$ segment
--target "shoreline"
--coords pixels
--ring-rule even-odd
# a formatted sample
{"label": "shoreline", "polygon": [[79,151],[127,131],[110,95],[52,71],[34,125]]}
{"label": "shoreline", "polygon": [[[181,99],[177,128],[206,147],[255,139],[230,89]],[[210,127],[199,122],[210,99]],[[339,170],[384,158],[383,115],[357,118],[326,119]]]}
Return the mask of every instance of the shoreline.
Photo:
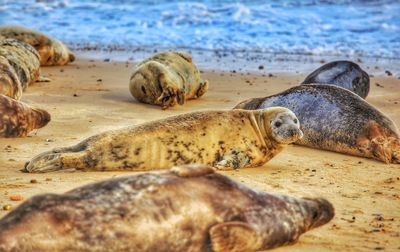
{"label": "shoreline", "polygon": [[280,53],[256,51],[236,50],[213,50],[193,48],[177,47],[154,47],[158,49],[148,47],[128,48],[107,48],[95,46],[93,49],[89,48],[81,47],[76,48],[74,52],[82,59],[91,60],[107,60],[119,62],[127,62],[132,63],[139,62],[155,53],[172,50],[179,51],[185,51],[192,55],[194,62],[198,65],[200,69],[211,71],[248,72],[255,74],[284,73],[292,73],[301,74],[310,73],[324,64],[332,61],[343,60],[353,61],[358,64],[367,72],[372,75],[383,76],[389,76],[385,71],[389,71],[395,77],[400,78],[400,59],[366,57],[355,55],[328,55],[324,56],[320,55]]}
{"label": "shoreline", "polygon": [[[264,62],[262,71],[258,70],[258,61],[253,65],[257,66],[254,73],[246,70],[238,71],[237,61],[231,64],[237,68],[235,73],[216,69],[208,70],[199,64],[204,79],[208,79],[210,83],[210,90],[200,99],[188,101],[184,106],[177,106],[164,111],[160,107],[139,103],[130,94],[128,88],[129,79],[134,63],[130,60],[121,62],[106,54],[98,54],[98,59],[86,59],[86,54],[77,53],[78,60],[67,66],[43,67],[42,74],[50,78],[51,82],[36,83],[28,87],[21,100],[47,110],[52,116],[52,121],[45,127],[33,132],[27,138],[0,139],[0,207],[9,204],[14,208],[23,201],[12,201],[8,198],[12,195],[21,195],[25,200],[36,194],[45,193],[61,193],[83,185],[116,176],[127,176],[136,172],[60,172],[41,174],[33,174],[19,172],[27,160],[40,153],[58,147],[74,145],[89,136],[108,130],[120,128],[183,113],[200,110],[221,109],[230,109],[242,100],[275,94],[300,83],[310,71],[297,70],[285,72],[276,71],[272,69],[285,68],[289,61],[283,61],[281,66],[275,62]],[[361,251],[378,249],[395,250],[399,248],[400,226],[400,180],[400,165],[386,164],[368,159],[356,157],[294,145],[290,145],[274,158],[262,167],[220,172],[255,189],[276,193],[307,197],[324,197],[333,203],[337,212],[335,217],[329,224],[305,233],[295,245],[278,248],[274,251],[344,251],[348,250]],[[389,116],[400,127],[400,80],[393,70],[393,76],[379,75],[371,76],[371,89],[367,101]],[[216,61],[215,56],[203,55],[201,59],[194,55],[194,62]],[[312,64],[304,63],[301,67],[313,70],[322,65],[318,61]],[[9,212],[0,210],[0,218]],[[141,57],[133,57],[135,64]]]}

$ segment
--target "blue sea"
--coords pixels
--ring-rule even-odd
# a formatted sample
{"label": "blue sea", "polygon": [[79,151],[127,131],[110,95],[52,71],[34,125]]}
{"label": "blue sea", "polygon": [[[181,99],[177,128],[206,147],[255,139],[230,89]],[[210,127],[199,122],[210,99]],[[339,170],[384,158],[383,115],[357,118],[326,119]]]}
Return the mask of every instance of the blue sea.
{"label": "blue sea", "polygon": [[39,30],[62,40],[75,49],[84,48],[109,48],[120,49],[151,48],[193,48],[203,50],[234,51],[242,51],[307,55],[339,56],[344,55],[348,56],[396,59],[400,59],[400,1],[379,0],[373,1],[348,1],[312,0],[298,1],[292,0],[270,1],[168,1],[90,0],[86,1],[72,0],[44,0],[28,1],[14,0],[10,1],[2,0],[0,4],[0,24],[13,24],[26,26]]}

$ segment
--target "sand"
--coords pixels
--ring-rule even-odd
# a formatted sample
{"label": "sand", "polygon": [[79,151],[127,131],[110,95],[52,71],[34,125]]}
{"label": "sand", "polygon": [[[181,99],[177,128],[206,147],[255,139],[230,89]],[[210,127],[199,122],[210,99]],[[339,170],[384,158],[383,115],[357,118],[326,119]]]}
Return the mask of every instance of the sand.
{"label": "sand", "polygon": [[[89,136],[104,131],[142,123],[148,121],[197,110],[230,109],[240,101],[249,98],[270,95],[286,89],[302,81],[306,73],[288,72],[284,73],[274,72],[272,77],[267,66],[261,71],[249,74],[241,73],[207,71],[202,74],[210,83],[210,90],[201,99],[189,101],[185,106],[178,106],[165,111],[156,106],[141,104],[133,99],[128,90],[128,81],[133,64],[129,62],[104,62],[100,60],[81,60],[67,66],[42,68],[42,73],[53,81],[33,84],[24,94],[22,100],[48,110],[52,116],[52,120],[46,127],[31,133],[28,138],[8,139],[0,139],[0,207],[10,204],[13,208],[23,201],[11,201],[9,196],[20,195],[25,199],[40,193],[61,193],[81,185],[112,177],[133,174],[133,172],[62,172],[43,174],[29,174],[19,172],[25,162],[35,155],[53,148],[72,145]],[[295,196],[324,197],[330,200],[336,208],[336,216],[331,222],[324,226],[304,234],[296,245],[279,248],[275,251],[347,251],[384,250],[391,251],[400,249],[400,165],[389,165],[372,160],[312,149],[290,144],[284,151],[262,167],[222,172],[232,178],[256,189],[272,192],[288,194]],[[396,77],[383,75],[371,78],[371,91],[367,101],[376,106],[400,125],[400,80]],[[0,218],[9,211],[0,210]]]}

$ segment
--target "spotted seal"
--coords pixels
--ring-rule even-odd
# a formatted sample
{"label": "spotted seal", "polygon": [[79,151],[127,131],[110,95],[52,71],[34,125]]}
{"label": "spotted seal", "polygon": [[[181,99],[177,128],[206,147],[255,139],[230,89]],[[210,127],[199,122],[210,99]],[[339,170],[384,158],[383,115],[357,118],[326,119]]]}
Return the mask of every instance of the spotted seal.
{"label": "spotted seal", "polygon": [[285,145],[298,140],[302,135],[298,121],[295,115],[287,108],[275,107],[263,110],[249,111],[240,110],[232,111],[208,111],[188,113],[119,130],[111,131],[90,137],[73,147],[59,148],[38,155],[25,165],[25,169],[29,172],[44,172],[74,168],[80,170],[130,170],[137,171],[153,169],[164,169],[176,165],[195,163],[208,164],[221,168],[236,168],[260,166],[265,163],[281,151]]}
{"label": "spotted seal", "polygon": [[301,85],[287,90],[278,94],[262,98],[250,99],[239,104],[234,108],[241,109],[258,109],[267,108],[273,106],[282,106],[291,109],[298,117],[301,123],[301,128],[304,133],[304,137],[295,143],[319,149],[328,150],[353,155],[375,159],[387,163],[400,163],[400,137],[399,132],[396,126],[388,117],[371,105],[357,95],[343,88],[331,85]]}
{"label": "spotted seal", "polygon": [[2,94],[15,99],[17,100],[21,98],[23,88],[18,76],[13,68],[7,58],[0,56],[0,94]]}
{"label": "spotted seal", "polygon": [[295,243],[304,232],[328,223],[334,216],[334,209],[331,203],[322,198],[299,198],[256,191],[215,172],[210,166],[179,166],[163,172],[157,172],[113,178],[78,188],[60,195],[52,194],[45,194],[32,197],[0,220],[0,251],[6,251],[178,251],[241,251],[246,252],[269,249]]}
{"label": "spotted seal", "polygon": [[0,36],[8,38],[13,38],[24,42],[29,44],[35,48],[38,52],[40,56],[40,65],[45,66],[61,65],[65,65],[75,60],[74,54],[60,41],[54,38],[49,37],[46,35],[40,32],[23,27],[17,26],[0,26]]}
{"label": "spotted seal", "polygon": [[343,88],[347,89],[355,93],[361,97],[365,99],[369,93],[370,87],[370,82],[369,75],[357,64],[353,62],[349,61],[335,61],[326,64],[317,69],[310,74],[306,77],[302,84],[329,84],[339,86]]}
{"label": "spotted seal", "polygon": [[32,130],[44,127],[50,120],[50,115],[47,111],[40,109],[32,107],[24,103],[11,98],[4,95],[0,94],[0,137],[22,137],[27,135]]}
{"label": "spotted seal", "polygon": [[204,94],[208,89],[208,81],[203,81],[200,77],[200,72],[192,61],[192,57],[186,53],[180,52],[163,52],[155,55],[138,64],[134,69],[130,79],[130,93],[138,100],[145,103],[159,105],[164,109],[177,104],[183,105],[186,100],[198,98]]}
{"label": "spotted seal", "polygon": [[36,50],[30,45],[15,39],[0,39],[0,55],[8,60],[9,64],[13,67],[15,72],[17,75],[23,90],[24,90],[30,85],[39,80],[40,76],[40,67],[39,56]]}

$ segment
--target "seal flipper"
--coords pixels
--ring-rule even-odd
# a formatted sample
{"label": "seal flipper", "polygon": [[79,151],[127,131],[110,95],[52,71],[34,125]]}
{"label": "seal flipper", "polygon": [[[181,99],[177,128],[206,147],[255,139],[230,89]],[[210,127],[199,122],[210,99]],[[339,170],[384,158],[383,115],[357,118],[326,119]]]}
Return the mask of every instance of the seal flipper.
{"label": "seal flipper", "polygon": [[88,166],[86,161],[85,163],[85,158],[88,154],[84,151],[78,152],[68,152],[69,148],[62,148],[56,149],[40,154],[25,164],[24,171],[32,173],[40,173],[51,172],[59,170],[75,168],[76,169],[81,169]]}
{"label": "seal flipper", "polygon": [[216,252],[229,251],[233,251],[237,252],[241,251],[245,252],[254,251],[261,249],[262,245],[262,240],[258,233],[253,227],[246,223],[242,222],[232,221],[234,222],[228,222],[217,224],[211,227],[209,231],[212,249]]}
{"label": "seal flipper", "polygon": [[177,52],[177,54],[190,63],[192,62],[192,57],[188,54],[184,52]]}
{"label": "seal flipper", "polygon": [[199,88],[196,93],[196,98],[198,98],[202,96],[207,92],[209,85],[208,81],[207,80],[201,83],[200,84]]}
{"label": "seal flipper", "polygon": [[169,81],[164,73],[161,73],[158,78],[162,91],[161,95],[157,98],[157,102],[162,104],[162,109],[167,109],[167,108],[175,105],[177,100],[177,96],[178,90],[175,86],[176,85],[170,85],[170,81]]}
{"label": "seal flipper", "polygon": [[366,128],[362,135],[358,137],[357,142],[357,146],[359,151],[363,154],[380,161],[387,163],[400,163],[400,140],[397,134],[395,134],[392,132],[388,132],[375,121],[371,121]]}
{"label": "seal flipper", "polygon": [[203,176],[209,174],[215,173],[215,171],[212,167],[204,165],[184,165],[182,166],[176,166],[171,168],[170,171],[171,172],[180,177],[194,177]]}

